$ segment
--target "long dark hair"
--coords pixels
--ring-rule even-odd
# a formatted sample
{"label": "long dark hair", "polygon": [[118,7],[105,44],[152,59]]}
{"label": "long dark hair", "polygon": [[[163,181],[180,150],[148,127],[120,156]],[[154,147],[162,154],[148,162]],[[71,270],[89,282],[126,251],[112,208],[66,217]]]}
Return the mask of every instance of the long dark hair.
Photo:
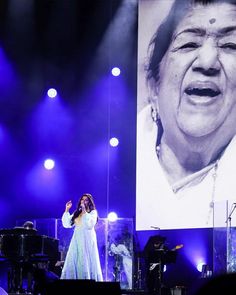
{"label": "long dark hair", "polygon": [[94,203],[92,195],[88,193],[84,193],[79,200],[75,211],[74,211],[71,221],[71,225],[75,224],[74,223],[74,220],[81,214],[82,210],[81,205],[81,201],[84,196],[88,198],[89,202],[87,206],[86,205],[86,210],[88,213],[91,212],[91,211],[96,209],[95,203]]}

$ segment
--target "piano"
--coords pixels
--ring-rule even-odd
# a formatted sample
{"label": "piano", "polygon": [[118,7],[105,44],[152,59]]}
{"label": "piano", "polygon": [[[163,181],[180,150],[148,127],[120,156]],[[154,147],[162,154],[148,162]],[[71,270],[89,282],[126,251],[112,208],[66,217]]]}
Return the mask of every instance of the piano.
{"label": "piano", "polygon": [[36,229],[26,229],[22,227],[18,227],[11,229],[0,229],[0,253],[1,257],[9,259],[20,260],[30,260],[37,259],[60,260],[59,244],[59,240],[45,235],[38,235]]}
{"label": "piano", "polygon": [[1,256],[10,259],[22,260],[29,259],[39,258],[53,260],[60,260],[59,244],[59,240],[54,238],[49,237],[44,235],[38,235],[36,230],[32,229],[27,229],[18,227],[11,229],[0,229],[0,252]]}
{"label": "piano", "polygon": [[[29,272],[35,273],[35,269],[36,270],[42,267],[41,265],[43,264],[45,269],[50,271],[50,268],[55,265],[57,261],[59,261],[61,255],[59,251],[59,240],[45,235],[41,235],[37,234],[37,230],[33,229],[27,229],[23,227],[16,227],[12,229],[0,229],[0,255],[1,259],[6,259],[10,264],[10,268],[8,278],[8,292],[19,293],[24,292],[23,283],[23,276],[26,270],[30,269]],[[27,291],[31,292],[32,286],[28,286],[28,290]]]}

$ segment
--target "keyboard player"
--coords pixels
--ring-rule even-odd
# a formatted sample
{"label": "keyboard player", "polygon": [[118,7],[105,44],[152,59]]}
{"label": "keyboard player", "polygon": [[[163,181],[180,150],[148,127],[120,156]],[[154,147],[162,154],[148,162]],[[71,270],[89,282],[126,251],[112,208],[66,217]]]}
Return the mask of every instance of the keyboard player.
{"label": "keyboard player", "polygon": [[58,249],[59,245],[59,241],[53,238],[38,234],[31,221],[26,221],[22,227],[16,227],[12,229],[0,229],[0,251],[5,258],[9,261],[10,265],[8,280],[8,293],[21,293],[25,292],[32,293],[35,295],[41,294],[42,286],[49,280],[58,279],[57,275],[51,271],[51,267],[59,260],[60,256]]}

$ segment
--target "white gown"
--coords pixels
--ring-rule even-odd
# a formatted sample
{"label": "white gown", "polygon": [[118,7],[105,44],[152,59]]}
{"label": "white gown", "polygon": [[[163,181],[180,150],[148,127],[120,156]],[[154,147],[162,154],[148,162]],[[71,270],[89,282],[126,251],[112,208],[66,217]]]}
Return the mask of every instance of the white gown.
{"label": "white gown", "polygon": [[[158,130],[156,124],[152,120],[150,114],[150,106],[148,106],[139,114],[138,121],[137,146],[137,168],[136,191],[136,230],[152,230],[153,228],[168,229],[195,228],[203,228],[222,227],[226,226],[227,213],[236,201],[236,135],[231,141],[218,161],[218,168],[213,164],[193,174],[182,179],[171,186],[169,183],[156,155],[156,139]],[[236,214],[232,214],[232,225],[236,225]]]}
{"label": "white gown", "polygon": [[74,225],[72,227],[70,223],[72,216],[69,212],[64,212],[62,218],[62,223],[65,228],[69,228],[73,227],[74,231],[66,256],[64,264],[61,275],[60,279],[92,279],[96,281],[103,281],[103,277],[101,269],[100,259],[98,250],[96,233],[94,227],[97,221],[97,211],[93,209],[90,213],[86,213],[81,216],[81,218],[77,218]]}

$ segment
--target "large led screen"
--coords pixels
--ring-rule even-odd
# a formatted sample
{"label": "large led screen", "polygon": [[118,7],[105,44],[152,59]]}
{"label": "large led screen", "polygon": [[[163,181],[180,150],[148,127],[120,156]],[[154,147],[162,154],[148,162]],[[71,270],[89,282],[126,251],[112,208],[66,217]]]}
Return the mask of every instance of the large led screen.
{"label": "large led screen", "polygon": [[136,230],[200,228],[210,228],[214,226],[225,226],[234,221],[236,213],[234,209],[236,200],[236,141],[235,137],[236,129],[236,5],[220,1],[216,3],[205,4],[199,3],[208,1],[197,1],[139,0],[138,27],[138,77],[137,100],[137,155],[136,178]]}

